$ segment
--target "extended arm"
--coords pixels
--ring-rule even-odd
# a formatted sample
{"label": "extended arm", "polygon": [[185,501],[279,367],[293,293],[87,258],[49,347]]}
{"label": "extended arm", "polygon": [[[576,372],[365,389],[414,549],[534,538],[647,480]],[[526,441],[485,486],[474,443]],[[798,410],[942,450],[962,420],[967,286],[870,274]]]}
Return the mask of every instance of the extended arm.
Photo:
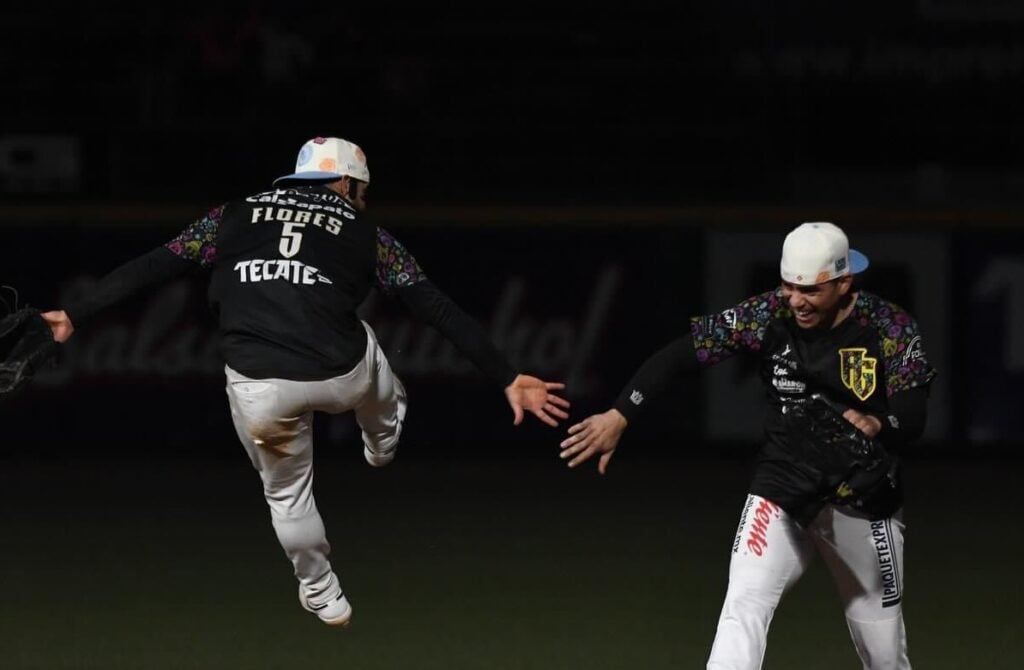
{"label": "extended arm", "polygon": [[600,453],[598,468],[601,474],[605,473],[609,462],[625,429],[640,413],[644,403],[653,400],[676,380],[690,372],[698,369],[691,336],[687,335],[675,340],[648,358],[624,387],[610,409],[603,413],[593,415],[570,427],[568,431],[570,436],[561,442],[561,459],[569,459],[568,467],[574,467]]}
{"label": "extended arm", "polygon": [[91,290],[88,295],[68,305],[63,309],[46,312],[41,315],[49,324],[55,340],[63,343],[73,334],[76,324],[80,326],[98,312],[147,288],[186,274],[200,267],[208,267],[217,256],[216,238],[224,206],[213,209],[192,223],[171,241],[125,263],[102,278]]}
{"label": "extended arm", "polygon": [[497,350],[479,322],[466,313],[428,279],[424,278],[417,283],[396,288],[393,293],[407,308],[414,317],[433,326],[488,377],[503,387],[511,383],[517,374],[502,353]]}
{"label": "extended arm", "polygon": [[100,311],[149,287],[190,272],[197,267],[194,263],[175,254],[162,245],[122,265],[108,274],[84,297],[67,305],[64,309],[45,312],[41,315],[50,325],[55,341],[64,342],[73,334],[75,327],[87,321]]}
{"label": "extended arm", "polygon": [[567,419],[568,401],[551,392],[565,388],[564,384],[544,381],[533,376],[516,373],[503,354],[497,350],[478,321],[466,313],[430,281],[424,278],[416,283],[397,288],[394,292],[415,317],[433,326],[450,341],[488,377],[503,387],[506,398],[514,414],[514,425],[521,424],[524,410],[530,412],[543,422],[553,427],[558,425],[557,419]]}

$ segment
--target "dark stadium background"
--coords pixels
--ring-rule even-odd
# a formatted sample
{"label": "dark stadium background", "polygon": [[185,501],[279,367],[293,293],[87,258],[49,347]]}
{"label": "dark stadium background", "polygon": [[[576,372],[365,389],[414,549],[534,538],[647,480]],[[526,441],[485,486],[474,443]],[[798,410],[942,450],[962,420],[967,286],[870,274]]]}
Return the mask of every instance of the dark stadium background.
{"label": "dark stadium background", "polygon": [[[1019,668],[1021,661],[1019,478],[1024,398],[1024,182],[1020,90],[1024,77],[1024,9],[1000,0],[928,0],[858,4],[726,1],[714,3],[637,3],[602,10],[524,3],[504,7],[457,3],[412,7],[339,3],[103,3],[94,7],[11,6],[0,10],[0,284],[16,287],[20,303],[53,308],[123,261],[162,243],[211,206],[264,187],[290,169],[301,142],[317,134],[346,136],[366,149],[373,177],[370,215],[404,241],[434,280],[486,326],[517,366],[568,383],[574,421],[605,408],[643,358],[684,329],[689,315],[715,311],[774,284],[781,237],[802,220],[834,220],[873,261],[865,286],[912,309],[938,371],[926,437],[907,454],[907,622],[912,660],[920,668]],[[259,485],[231,429],[201,277],[161,287],[109,311],[75,337],[25,395],[0,406],[0,668],[702,668],[724,593],[731,542],[758,433],[758,386],[740,360],[679,384],[628,431],[607,475],[565,468],[556,455],[561,433],[531,420],[515,429],[502,395],[446,344],[379,295],[363,306],[410,391],[411,407],[399,459],[384,471],[365,466],[351,418],[317,418],[317,496],[356,617],[350,631],[329,631],[296,605],[290,568],[273,537]],[[765,668],[857,668],[836,595],[818,564],[782,603],[772,628]]]}

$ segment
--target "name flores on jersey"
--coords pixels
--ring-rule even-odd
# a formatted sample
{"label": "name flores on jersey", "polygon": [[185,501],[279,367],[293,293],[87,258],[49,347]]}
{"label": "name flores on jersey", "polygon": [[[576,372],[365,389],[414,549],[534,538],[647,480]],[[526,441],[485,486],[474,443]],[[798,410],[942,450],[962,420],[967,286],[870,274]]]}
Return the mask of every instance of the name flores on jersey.
{"label": "name flores on jersey", "polygon": [[[252,209],[251,223],[266,222],[274,222],[291,223],[302,226],[309,225],[322,228],[333,236],[338,234],[344,222],[339,219],[321,212],[302,211],[279,207],[257,207]],[[346,212],[344,216],[351,219],[355,216]]]}
{"label": "name flores on jersey", "polygon": [[295,260],[273,260],[254,259],[237,262],[234,269],[239,272],[239,279],[241,283],[250,283],[277,280],[283,280],[299,285],[313,285],[319,283],[334,284],[331,280],[320,273],[319,269]]}

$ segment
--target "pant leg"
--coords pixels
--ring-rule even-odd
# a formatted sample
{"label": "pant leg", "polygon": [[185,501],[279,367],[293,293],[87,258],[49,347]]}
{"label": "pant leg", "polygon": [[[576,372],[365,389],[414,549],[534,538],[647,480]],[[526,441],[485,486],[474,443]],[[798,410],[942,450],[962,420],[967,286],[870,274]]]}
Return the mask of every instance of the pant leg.
{"label": "pant leg", "polygon": [[395,375],[370,326],[364,322],[368,337],[367,355],[364,359],[368,374],[369,386],[355,410],[356,420],[362,430],[363,441],[366,449],[366,459],[373,465],[385,465],[393,459],[399,442],[407,407],[407,397],[404,387],[399,378]]}
{"label": "pant leg", "polygon": [[830,506],[819,515],[809,530],[837,584],[852,639],[865,670],[909,670],[911,666],[908,657],[907,640],[902,611],[903,579],[903,540],[904,526],[900,512],[888,519],[872,521],[848,508]]}
{"label": "pant leg", "polygon": [[332,569],[328,557],[330,550],[324,525],[315,503],[312,490],[313,474],[312,411],[307,408],[303,383],[277,379],[252,380],[226,367],[228,397],[235,429],[263,483],[264,495],[270,510],[272,524],[280,544],[293,565],[295,575],[309,597],[329,599],[335,597],[340,587],[336,578],[332,580]]}
{"label": "pant leg", "polygon": [[766,647],[768,630],[776,608],[783,595],[803,574],[813,558],[813,546],[803,530],[778,506],[765,498],[751,494],[747,497],[733,546],[729,572],[729,584],[707,666],[708,670],[756,670],[761,668]]}

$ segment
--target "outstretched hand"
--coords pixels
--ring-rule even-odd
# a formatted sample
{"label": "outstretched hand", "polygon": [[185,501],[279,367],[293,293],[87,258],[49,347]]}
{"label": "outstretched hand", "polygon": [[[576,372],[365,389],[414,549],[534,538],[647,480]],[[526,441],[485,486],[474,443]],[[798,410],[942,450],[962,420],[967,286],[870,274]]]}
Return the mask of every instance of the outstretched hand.
{"label": "outstretched hand", "polygon": [[540,420],[551,427],[558,427],[558,422],[555,417],[559,419],[568,419],[568,413],[564,410],[570,407],[570,402],[550,391],[565,389],[564,383],[547,382],[532,376],[520,374],[504,390],[508,402],[514,413],[514,425],[518,425],[522,422],[525,410],[535,415]]}
{"label": "outstretched hand", "polygon": [[40,315],[47,323],[50,327],[54,340],[59,343],[63,343],[73,334],[74,328],[70,319],[66,312],[62,310],[43,312]]}
{"label": "outstretched hand", "polygon": [[599,454],[598,471],[603,475],[606,471],[609,462],[628,423],[625,417],[617,409],[611,409],[603,413],[593,415],[567,429],[570,436],[560,443],[561,459],[571,459],[567,466],[574,467]]}

